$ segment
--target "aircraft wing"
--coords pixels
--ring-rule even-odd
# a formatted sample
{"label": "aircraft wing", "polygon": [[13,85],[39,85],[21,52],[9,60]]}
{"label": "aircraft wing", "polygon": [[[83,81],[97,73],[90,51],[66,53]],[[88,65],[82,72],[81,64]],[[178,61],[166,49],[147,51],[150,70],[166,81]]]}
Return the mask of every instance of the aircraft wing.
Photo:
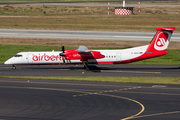
{"label": "aircraft wing", "polygon": [[100,53],[101,52],[94,50],[86,48],[88,47],[83,46],[79,46],[78,49],[77,49],[74,51],[70,51],[65,54],[67,55],[65,55],[67,60],[80,59],[82,61],[87,61],[89,59],[98,59],[106,57]]}

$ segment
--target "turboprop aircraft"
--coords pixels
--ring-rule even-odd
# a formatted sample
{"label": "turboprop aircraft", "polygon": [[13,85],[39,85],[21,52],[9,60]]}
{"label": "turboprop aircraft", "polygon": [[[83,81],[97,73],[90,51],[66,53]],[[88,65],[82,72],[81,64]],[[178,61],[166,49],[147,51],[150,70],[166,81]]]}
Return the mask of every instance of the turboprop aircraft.
{"label": "turboprop aircraft", "polygon": [[63,45],[62,47],[62,51],[40,52],[22,52],[18,53],[13,57],[7,60],[4,64],[10,64],[12,65],[12,69],[16,69],[16,65],[58,65],[79,64],[83,64],[87,71],[88,70],[89,70],[88,64],[120,64],[129,63],[142,60],[160,56],[165,55],[167,54],[166,50],[169,44],[170,40],[172,34],[175,29],[175,27],[159,27],[155,29],[158,31],[157,32],[152,40],[149,45],[148,45],[120,50],[100,50],[88,49],[87,47],[83,46],[79,46],[78,49],[71,49],[65,50]]}

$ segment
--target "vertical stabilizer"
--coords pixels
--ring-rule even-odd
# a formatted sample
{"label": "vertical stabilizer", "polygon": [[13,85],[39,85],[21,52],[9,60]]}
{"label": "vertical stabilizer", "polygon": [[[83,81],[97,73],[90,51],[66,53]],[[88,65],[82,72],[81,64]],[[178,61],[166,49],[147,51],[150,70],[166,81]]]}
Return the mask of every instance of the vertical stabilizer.
{"label": "vertical stabilizer", "polygon": [[160,56],[168,54],[167,53],[166,51],[170,41],[171,37],[172,34],[175,29],[175,27],[159,27],[155,29],[157,30],[157,32],[151,42],[148,46],[145,53],[138,57],[130,60],[129,61],[133,62],[137,61],[151,58]]}
{"label": "vertical stabilizer", "polygon": [[161,52],[165,52],[169,44],[171,37],[172,34],[175,29],[175,27],[159,27],[155,29],[157,30],[157,32],[153,39],[152,40],[149,46],[148,47],[147,52],[156,52],[154,51]]}

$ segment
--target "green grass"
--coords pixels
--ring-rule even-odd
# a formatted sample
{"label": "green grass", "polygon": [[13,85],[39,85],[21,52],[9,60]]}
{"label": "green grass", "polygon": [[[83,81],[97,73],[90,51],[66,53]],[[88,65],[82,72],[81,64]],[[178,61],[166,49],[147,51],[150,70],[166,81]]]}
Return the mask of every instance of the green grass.
{"label": "green grass", "polygon": [[[57,51],[61,51],[61,47],[59,46],[43,46],[27,45],[10,45],[0,44],[0,63],[2,64],[8,59],[13,56],[17,53],[20,52],[37,51],[50,51],[54,50]],[[132,63],[130,64],[157,64],[176,65],[180,65],[180,50],[172,49],[166,50],[170,53],[166,55],[154,58],[153,58],[146,60],[141,61]],[[92,49],[119,49],[121,48],[104,47],[93,47]],[[66,47],[66,49],[72,49],[76,47],[74,47]]]}
{"label": "green grass", "polygon": [[158,57],[145,60],[132,63],[130,64],[158,64],[167,65],[171,65],[175,64],[180,65],[180,58],[179,53],[180,55],[180,50],[178,49],[169,49],[167,50],[168,54],[163,56]]}
{"label": "green grass", "polygon": [[8,45],[0,44],[0,62],[1,64],[5,62],[4,61],[15,55],[16,53],[21,52],[36,51],[50,51],[54,50],[57,51],[61,51],[61,47],[57,46],[39,46],[23,45]]}
{"label": "green grass", "polygon": [[61,80],[78,81],[85,81],[102,82],[110,82],[127,83],[132,83],[149,84],[167,84],[176,85],[180,85],[180,77],[109,77],[105,76],[107,77],[101,76],[0,76],[0,78],[10,78],[27,79],[38,79],[55,80]]}

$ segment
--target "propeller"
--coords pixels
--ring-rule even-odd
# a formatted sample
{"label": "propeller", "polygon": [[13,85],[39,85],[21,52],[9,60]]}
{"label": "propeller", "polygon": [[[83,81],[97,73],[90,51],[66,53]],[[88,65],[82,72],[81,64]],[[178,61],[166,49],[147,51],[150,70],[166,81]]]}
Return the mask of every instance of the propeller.
{"label": "propeller", "polygon": [[65,53],[65,47],[63,45],[62,48],[63,53]]}
{"label": "propeller", "polygon": [[65,53],[65,48],[66,47],[62,46],[62,53],[58,54],[61,56],[62,56],[63,60],[63,63],[65,63],[65,56],[66,58]]}

